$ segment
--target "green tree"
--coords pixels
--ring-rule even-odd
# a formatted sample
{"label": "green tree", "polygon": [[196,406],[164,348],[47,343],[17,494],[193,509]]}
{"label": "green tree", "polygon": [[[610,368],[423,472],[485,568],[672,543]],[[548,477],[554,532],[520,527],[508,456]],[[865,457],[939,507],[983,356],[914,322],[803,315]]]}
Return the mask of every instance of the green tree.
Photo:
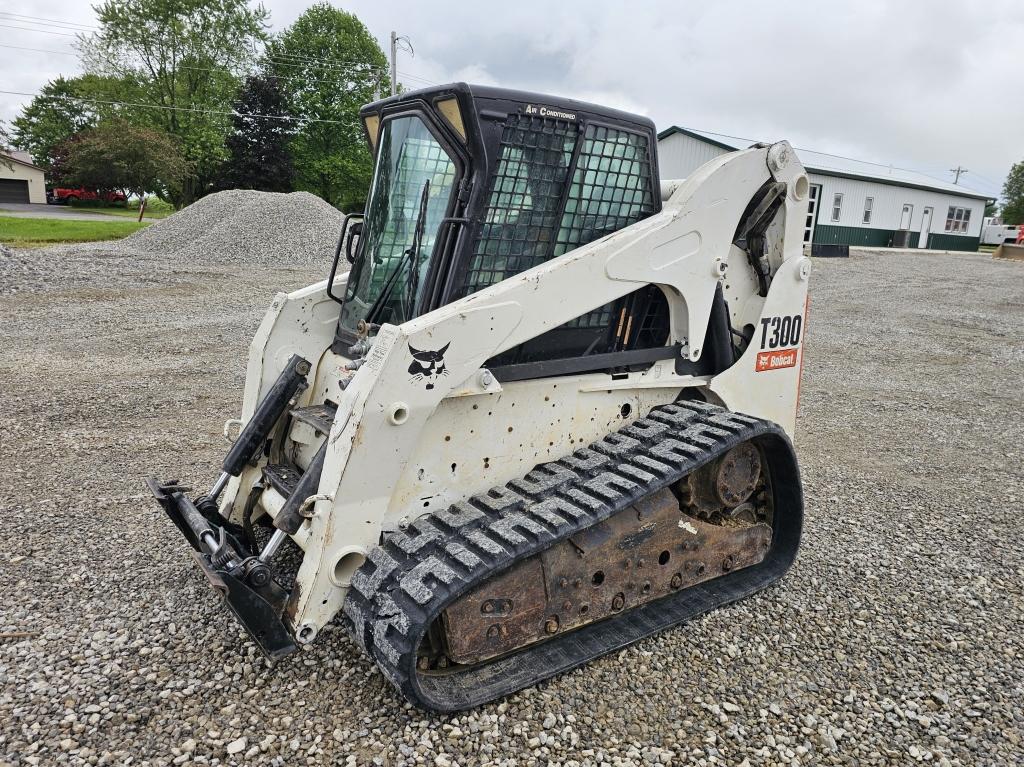
{"label": "green tree", "polygon": [[55,150],[67,139],[85,129],[94,126],[102,116],[118,112],[117,106],[105,102],[131,100],[135,90],[133,83],[110,78],[87,75],[81,77],[67,78],[60,76],[44,85],[40,91],[11,123],[10,140],[18,148],[29,152],[36,164],[48,170],[53,166]]}
{"label": "green tree", "polygon": [[287,29],[269,43],[266,51],[267,67],[280,81],[287,97],[290,113],[305,118],[292,142],[292,154],[296,175],[296,188],[312,192],[343,210],[350,210],[363,206],[373,168],[358,115],[358,108],[374,99],[375,94],[388,92],[387,61],[377,42],[355,15],[319,3],[310,7]]}
{"label": "green tree", "polygon": [[91,189],[116,190],[140,196],[153,190],[163,196],[172,195],[190,175],[192,170],[174,138],[156,129],[134,126],[122,119],[114,118],[101,123],[64,142],[63,174],[69,183]]}
{"label": "green tree", "polygon": [[[288,118],[288,105],[275,77],[249,76],[234,106],[235,114],[232,118],[232,131],[226,140],[227,158],[219,185],[223,188],[239,188],[278,192],[289,192],[293,190],[294,171],[289,146],[295,131],[294,122]],[[271,119],[266,115],[281,116],[286,119]]]}
{"label": "green tree", "polygon": [[1024,160],[1013,165],[1007,177],[1002,191],[1003,203],[1001,213],[1004,223],[1015,225],[1024,224]]}
{"label": "green tree", "polygon": [[87,105],[73,99],[81,94],[75,79],[67,79],[61,76],[43,86],[40,91],[11,123],[11,141],[18,148],[29,152],[36,164],[49,170],[52,163],[54,149],[70,137],[95,123],[96,116]]}
{"label": "green tree", "polygon": [[80,48],[88,71],[133,79],[139,83],[138,102],[146,105],[145,122],[179,139],[192,173],[174,194],[176,202],[186,204],[211,189],[225,157],[224,140],[230,128],[230,104],[240,85],[242,75],[251,68],[255,47],[266,39],[267,12],[259,5],[251,9],[246,0],[106,0],[95,7],[100,31],[82,39]]}

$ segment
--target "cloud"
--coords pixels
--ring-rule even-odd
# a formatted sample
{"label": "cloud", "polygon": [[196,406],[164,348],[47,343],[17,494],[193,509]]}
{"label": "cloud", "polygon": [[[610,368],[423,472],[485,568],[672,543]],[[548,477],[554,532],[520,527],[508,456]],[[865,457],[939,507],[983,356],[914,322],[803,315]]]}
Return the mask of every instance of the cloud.
{"label": "cloud", "polygon": [[788,0],[760,3],[725,0],[708,4],[661,0],[629,5],[608,2],[558,3],[523,0],[508,4],[467,4],[441,0],[424,5],[358,0],[351,7],[382,40],[393,26],[414,40],[416,58],[399,58],[399,70],[441,81],[453,79],[471,63],[501,85],[596,101],[646,114],[661,127],[678,124],[761,140],[788,138],[798,146],[917,169],[948,180],[948,169],[960,164],[973,170],[962,181],[986,192],[997,192],[1009,165],[1024,158],[1019,126],[1024,123],[1024,101],[1009,92],[1007,77],[1024,69],[1024,48],[1013,42],[1024,38],[1024,5],[1010,0],[996,0],[980,10],[944,0],[908,0],[904,2],[810,3]]}
{"label": "cloud", "polygon": [[[998,192],[1010,164],[1024,159],[1024,100],[1013,89],[1024,66],[1024,3],[1014,0],[991,0],[981,7],[951,0],[921,0],[808,3],[803,0],[689,2],[658,0],[629,4],[596,0],[557,3],[545,0],[469,4],[448,0],[427,3],[380,0],[350,0],[343,5],[362,19],[385,48],[392,28],[412,39],[416,56],[399,53],[400,77],[409,88],[456,80],[505,86],[598,102],[649,116],[661,127],[676,124],[761,140],[788,139],[798,146],[916,169],[949,180],[948,169],[960,165],[971,169],[962,182],[986,193]],[[2,50],[0,76],[3,89],[34,91],[59,72],[76,72],[75,58]],[[90,24],[94,16],[85,5],[27,0],[18,13]],[[67,49],[70,38],[0,29],[0,42],[37,47]],[[265,0],[275,29],[291,23],[309,3],[305,0]],[[13,117],[23,99],[0,94],[0,119]]]}

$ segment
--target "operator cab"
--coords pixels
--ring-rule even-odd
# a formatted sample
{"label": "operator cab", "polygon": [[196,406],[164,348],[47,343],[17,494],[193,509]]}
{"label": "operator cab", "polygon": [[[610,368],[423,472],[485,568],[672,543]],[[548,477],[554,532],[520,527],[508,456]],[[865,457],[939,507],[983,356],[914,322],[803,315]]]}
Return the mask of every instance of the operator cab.
{"label": "operator cab", "polygon": [[[342,355],[384,323],[399,324],[513,276],[659,212],[661,208],[654,124],[646,118],[594,105],[523,92],[459,83],[402,94],[365,106],[359,113],[376,163],[364,216],[338,243],[353,265],[343,297],[332,296],[342,304],[333,350]],[[558,374],[556,360],[572,361],[576,371],[581,357],[666,348],[669,307],[659,287],[649,286],[577,318],[487,362],[500,381],[531,377],[542,362],[547,375]],[[626,367],[633,357],[650,365],[652,353],[614,359]],[[668,358],[671,350],[656,353]]]}

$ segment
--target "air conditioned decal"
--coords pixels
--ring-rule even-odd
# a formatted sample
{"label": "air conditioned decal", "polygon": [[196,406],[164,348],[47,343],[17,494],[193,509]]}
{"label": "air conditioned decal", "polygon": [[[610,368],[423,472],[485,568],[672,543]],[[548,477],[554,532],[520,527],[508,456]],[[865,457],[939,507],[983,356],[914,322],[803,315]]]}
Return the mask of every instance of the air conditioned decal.
{"label": "air conditioned decal", "polygon": [[524,107],[524,113],[528,115],[561,119],[571,121],[575,121],[577,117],[576,113],[559,110],[544,106],[537,106],[529,104]]}

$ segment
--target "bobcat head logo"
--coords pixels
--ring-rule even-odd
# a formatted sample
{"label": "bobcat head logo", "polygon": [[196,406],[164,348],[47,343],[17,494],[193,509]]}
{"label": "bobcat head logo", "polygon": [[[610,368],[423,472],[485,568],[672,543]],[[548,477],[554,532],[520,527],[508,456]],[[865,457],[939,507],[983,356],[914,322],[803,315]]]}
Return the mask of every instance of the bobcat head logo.
{"label": "bobcat head logo", "polygon": [[444,355],[450,346],[450,342],[437,351],[426,350],[420,351],[409,345],[409,350],[413,358],[408,370],[414,381],[426,380],[425,389],[430,390],[434,388],[434,381],[442,375],[448,375],[444,360]]}

